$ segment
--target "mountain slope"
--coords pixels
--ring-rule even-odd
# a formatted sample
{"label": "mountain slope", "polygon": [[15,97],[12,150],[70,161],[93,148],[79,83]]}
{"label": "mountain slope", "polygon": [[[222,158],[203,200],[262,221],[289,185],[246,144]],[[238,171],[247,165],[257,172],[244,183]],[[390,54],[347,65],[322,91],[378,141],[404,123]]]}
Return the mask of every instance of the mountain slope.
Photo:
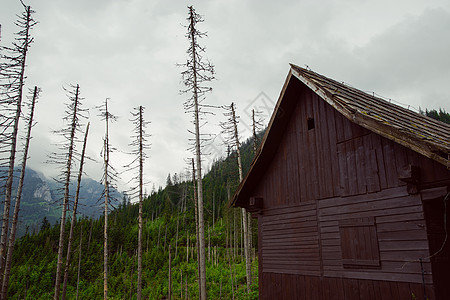
{"label": "mountain slope", "polygon": [[[198,299],[198,291],[195,224],[193,198],[193,183],[189,180],[181,180],[174,174],[166,187],[153,192],[144,200],[143,207],[143,298],[148,299],[162,299],[168,294],[169,254],[169,245],[171,250],[171,266],[173,299]],[[241,233],[240,209],[229,209],[225,206],[238,183],[237,163],[234,153],[230,153],[227,157],[217,160],[204,177],[205,229],[207,268],[207,291],[209,299],[257,299],[258,293],[257,258],[253,260],[252,266],[253,282],[250,293],[247,293]],[[10,298],[16,298],[25,293],[35,299],[49,299],[53,295],[59,227],[46,224],[37,234],[27,234],[18,241],[13,258],[9,294]],[[108,217],[109,223],[108,296],[112,299],[135,299],[137,271],[138,205],[125,202],[120,204]],[[76,223],[74,235],[73,262],[69,269],[68,299],[74,299],[76,294],[78,263],[81,237],[81,249],[79,294],[81,299],[97,299],[103,296],[103,216],[96,220],[83,217]],[[241,148],[244,170],[248,170],[253,155],[250,139]],[[253,226],[253,253],[257,252],[256,222]]]}
{"label": "mountain slope", "polygon": [[[28,167],[26,170],[22,195],[21,207],[19,215],[18,237],[22,236],[26,232],[38,231],[44,217],[52,224],[58,223],[61,213],[61,206],[62,200],[61,188],[54,180],[46,178],[43,174],[36,171]],[[89,178],[84,178],[81,185],[78,215],[91,217],[95,219],[102,215],[102,211],[100,205],[102,193],[104,188],[102,184]],[[11,215],[14,209],[18,180],[15,180],[13,184],[13,199],[11,209]],[[117,206],[122,195],[118,191],[114,190],[113,192],[118,200],[112,204]],[[72,198],[75,193],[76,182],[71,182],[70,191]],[[20,170],[16,168],[15,173],[17,179]]]}

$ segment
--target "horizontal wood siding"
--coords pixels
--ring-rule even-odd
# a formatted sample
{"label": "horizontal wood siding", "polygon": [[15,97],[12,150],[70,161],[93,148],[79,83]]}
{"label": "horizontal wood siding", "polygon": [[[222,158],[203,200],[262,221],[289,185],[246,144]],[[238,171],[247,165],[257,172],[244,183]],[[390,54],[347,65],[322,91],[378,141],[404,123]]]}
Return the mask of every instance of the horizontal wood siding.
{"label": "horizontal wood siding", "polygon": [[[251,194],[263,198],[263,208],[259,215],[260,297],[264,299],[277,299],[282,292],[283,299],[289,299],[295,289],[297,299],[319,299],[410,299],[413,292],[417,299],[422,298],[422,276],[419,259],[424,257],[425,282],[431,286],[433,282],[426,228],[423,206],[419,195],[408,195],[406,183],[398,178],[405,166],[412,165],[420,168],[420,185],[430,188],[450,182],[450,172],[442,165],[390,140],[371,132],[348,120],[310,90],[301,89],[301,94],[290,93],[285,96],[296,101],[289,122],[281,133],[280,144],[271,146],[277,150],[272,160],[268,160],[265,172]],[[344,268],[341,235],[360,235],[365,230],[370,232],[371,252],[370,256],[348,254],[346,260],[351,262]],[[339,221],[357,218],[373,218],[375,226],[353,231],[340,230]]]}
{"label": "horizontal wood siding", "polygon": [[[260,285],[261,292],[260,299],[281,299],[285,300],[296,299],[309,300],[313,299],[318,300],[378,300],[394,299],[399,300],[424,299],[423,285],[419,283],[397,282],[393,282],[378,280],[373,280],[353,279],[334,277],[322,277],[288,274],[264,273]],[[434,290],[432,286],[428,284],[425,288],[428,299],[436,299]]]}
{"label": "horizontal wood siding", "polygon": [[280,209],[265,210],[264,215],[260,216],[261,232],[260,232],[262,264],[261,267],[263,273],[267,272],[289,274],[320,275],[319,237],[317,227],[316,205],[314,201],[310,201],[301,204]]}
{"label": "horizontal wood siding", "polygon": [[[404,187],[399,187],[381,191],[380,193],[318,200],[319,214],[319,225],[321,233],[321,241],[324,276],[381,280],[404,281],[422,283],[421,265],[418,259],[429,257],[426,227],[424,218],[420,195],[409,195]],[[370,218],[374,219],[378,241],[380,265],[378,269],[364,268],[345,268],[342,259],[342,242],[339,230],[339,223],[354,218]],[[424,267],[428,274],[424,277],[427,283],[432,283],[430,260],[424,259]]]}

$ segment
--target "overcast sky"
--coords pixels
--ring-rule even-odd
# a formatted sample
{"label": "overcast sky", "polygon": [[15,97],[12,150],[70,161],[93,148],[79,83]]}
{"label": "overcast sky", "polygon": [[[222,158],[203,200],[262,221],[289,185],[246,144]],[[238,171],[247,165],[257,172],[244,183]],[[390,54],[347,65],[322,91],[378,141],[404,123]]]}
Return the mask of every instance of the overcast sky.
{"label": "overcast sky", "polygon": [[[234,101],[241,116],[240,130],[244,138],[250,136],[245,124],[250,124],[250,111],[254,106],[263,111],[267,123],[289,69],[289,62],[312,70],[365,91],[372,92],[408,106],[450,111],[450,0],[350,0],[254,1],[222,0],[218,1],[90,0],[67,1],[30,0],[26,3],[36,11],[34,17],[38,22],[32,34],[36,40],[29,51],[26,87],[39,86],[43,90],[36,112],[37,124],[31,146],[29,166],[49,176],[54,176],[54,169],[44,163],[48,153],[55,150],[54,143],[58,140],[50,132],[63,126],[62,118],[67,100],[63,87],[79,83],[85,107],[90,109],[91,132],[88,143],[88,154],[100,162],[89,162],[86,167],[89,176],[99,181],[101,177],[101,151],[104,126],[94,108],[110,98],[110,111],[120,119],[111,125],[111,143],[122,152],[130,151],[130,111],[141,104],[146,107],[146,120],[152,122],[149,127],[151,145],[145,171],[149,192],[153,185],[164,186],[168,174],[184,172],[187,158],[193,156],[189,151],[188,130],[193,128],[189,115],[184,113],[183,104],[187,96],[179,93],[183,87],[180,73],[183,69],[175,65],[186,62],[188,42],[185,37],[186,29],[187,5],[191,4],[206,20],[197,27],[209,35],[200,41],[206,48],[206,56],[215,66],[217,78],[212,84],[213,90],[207,97],[207,102],[213,105],[227,105]],[[17,30],[13,24],[22,7],[18,0],[4,0],[0,5],[1,45],[10,45],[13,35]],[[218,133],[217,124],[226,119],[219,110],[203,128],[203,132]],[[224,148],[218,142],[207,150],[212,156],[205,158],[205,169],[212,159],[224,153]],[[125,154],[115,154],[113,163],[119,170],[132,159]]]}

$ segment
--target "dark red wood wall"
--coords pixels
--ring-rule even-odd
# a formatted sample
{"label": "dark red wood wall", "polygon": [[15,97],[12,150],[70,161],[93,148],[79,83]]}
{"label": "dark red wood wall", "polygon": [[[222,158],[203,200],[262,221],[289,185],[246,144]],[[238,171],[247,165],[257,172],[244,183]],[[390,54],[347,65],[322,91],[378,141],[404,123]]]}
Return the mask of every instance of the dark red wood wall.
{"label": "dark red wood wall", "polygon": [[[424,292],[422,284],[418,283],[399,282],[391,281],[379,281],[358,279],[336,278],[286,274],[281,274],[264,272],[260,284],[264,283],[263,293],[260,294],[260,299],[301,299],[330,300],[381,299],[410,300],[415,299],[420,300],[424,300]],[[433,289],[428,285],[425,292],[428,299],[436,299]]]}
{"label": "dark red wood wall", "polygon": [[[450,179],[450,172],[443,166],[421,155],[349,121],[305,86],[285,91],[285,101],[297,101],[284,131],[276,153],[253,194],[264,198],[264,208],[259,217],[260,298],[272,300],[277,293],[291,293],[291,299],[295,295],[307,295],[297,299],[408,299],[412,292],[419,297],[422,280],[422,269],[418,258],[423,258],[424,281],[431,296],[433,282],[426,223],[420,194],[412,195],[408,194],[405,183],[399,180],[399,172],[409,164],[417,166],[421,169],[421,182],[424,186]],[[357,249],[378,248],[371,254],[341,253],[354,246],[343,247],[342,243],[353,242],[358,235],[360,240],[370,246],[358,246]],[[326,296],[324,288],[337,286],[337,294]],[[357,262],[355,266],[343,264],[343,258],[353,258],[344,260]],[[353,230],[346,220],[362,226]],[[370,233],[374,236],[371,241],[363,238]],[[371,294],[379,296],[365,298]],[[371,262],[379,259],[379,264]]]}

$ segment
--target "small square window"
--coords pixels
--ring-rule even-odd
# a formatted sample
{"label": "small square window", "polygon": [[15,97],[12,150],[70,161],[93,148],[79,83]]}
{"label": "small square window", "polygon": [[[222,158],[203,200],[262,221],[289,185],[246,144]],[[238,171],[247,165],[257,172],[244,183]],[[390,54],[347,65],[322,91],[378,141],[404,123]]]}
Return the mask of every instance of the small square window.
{"label": "small square window", "polygon": [[308,118],[307,121],[307,126],[308,130],[314,129],[315,127],[314,118]]}
{"label": "small square window", "polygon": [[343,220],[339,221],[339,229],[341,241],[342,261],[344,268],[380,268],[380,258],[377,235],[375,221],[373,217],[369,217],[367,218],[360,218]]}

